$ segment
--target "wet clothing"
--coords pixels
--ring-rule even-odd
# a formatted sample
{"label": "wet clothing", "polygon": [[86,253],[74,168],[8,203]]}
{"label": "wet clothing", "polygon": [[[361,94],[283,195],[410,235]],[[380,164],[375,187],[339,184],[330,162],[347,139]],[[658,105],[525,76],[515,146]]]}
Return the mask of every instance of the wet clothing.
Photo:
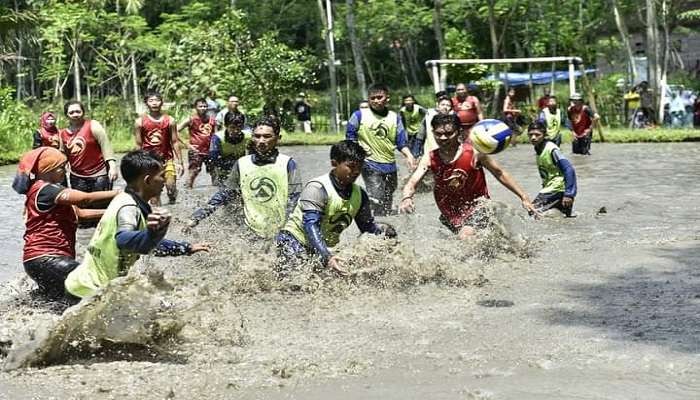
{"label": "wet clothing", "polygon": [[479,121],[479,114],[478,110],[480,103],[477,97],[473,96],[467,96],[464,101],[459,100],[456,96],[451,99],[453,110],[458,117],[462,128],[467,132],[475,124]]}
{"label": "wet clothing", "polygon": [[572,143],[572,153],[577,154],[590,155],[590,148],[592,137],[593,111],[590,108],[584,105],[580,109],[576,109],[574,106],[570,106],[567,111],[568,117],[571,122],[572,129],[574,136]]}
{"label": "wet clothing", "polygon": [[385,215],[390,212],[392,208],[393,195],[397,185],[397,170],[395,148],[400,151],[408,145],[406,132],[400,117],[395,113],[386,109],[381,114],[369,109],[362,109],[354,112],[348,123],[346,134],[346,139],[358,142],[368,151],[368,156],[363,166],[362,174],[366,189],[371,201],[373,212],[377,215]]}
{"label": "wet clothing", "polygon": [[25,271],[31,279],[37,283],[41,292],[54,300],[63,297],[64,291],[63,286],[65,278],[79,263],[75,260],[75,248],[77,224],[77,217],[72,206],[56,204],[56,199],[66,188],[60,185],[37,180],[31,186],[27,193],[24,216],[26,228],[24,238],[23,262]]}
{"label": "wet clothing", "polygon": [[277,244],[280,249],[280,255],[284,257],[306,254],[314,254],[320,257],[324,264],[331,255],[329,248],[337,245],[341,234],[354,220],[362,233],[382,234],[383,230],[374,221],[369,205],[369,198],[359,185],[353,184],[348,187],[342,187],[331,173],[313,179],[306,185],[292,214],[282,230],[276,239]]}
{"label": "wet clothing", "polygon": [[209,153],[209,159],[213,165],[217,168],[217,177],[221,185],[225,182],[233,166],[238,159],[246,155],[247,143],[245,139],[245,135],[241,132],[237,135],[233,137],[227,136],[225,129],[212,136]]}
{"label": "wet clothing", "polygon": [[285,223],[287,216],[291,213],[301,191],[301,177],[294,159],[282,154],[276,151],[272,154],[266,157],[256,154],[249,155],[236,161],[231,170],[230,175],[219,191],[212,196],[207,205],[194,211],[191,218],[197,222],[206,218],[219,208],[225,205],[232,205],[232,211],[242,217],[249,228],[258,235],[262,237],[272,237]]}
{"label": "wet clothing", "polygon": [[540,146],[535,147],[537,162],[539,173],[542,179],[542,187],[534,203],[535,207],[542,212],[554,207],[558,208],[568,216],[571,214],[571,207],[566,208],[561,205],[561,201],[563,197],[575,198],[577,191],[577,186],[575,170],[569,160],[565,158],[556,144],[546,139]]}
{"label": "wet clothing", "polygon": [[397,188],[398,184],[398,175],[396,171],[388,173],[382,173],[371,168],[365,164],[362,168],[361,172],[367,193],[369,195],[371,207],[374,214],[378,216],[383,216],[391,213],[393,206],[393,195]]}
{"label": "wet clothing", "polygon": [[24,262],[24,270],[31,279],[37,283],[39,290],[49,298],[53,300],[58,300],[65,297],[65,290],[64,283],[66,278],[80,263],[72,257],[64,256],[47,255],[49,256],[43,256]]}
{"label": "wet clothing", "polygon": [[26,195],[25,208],[24,214],[25,224],[23,262],[46,255],[63,256],[75,258],[75,248],[77,224],[77,218],[73,206],[68,205],[56,204],[56,199],[66,188],[60,185],[47,182],[40,180],[34,181]]}
{"label": "wet clothing", "polygon": [[86,119],[78,131],[74,132],[69,128],[62,129],[60,133],[61,137],[70,166],[70,174],[80,177],[97,177],[103,175],[107,175],[107,162],[115,159],[110,142],[104,129],[97,121]]}
{"label": "wet clothing", "polygon": [[188,128],[189,126],[190,145],[195,148],[194,152],[199,155],[207,156],[209,152],[211,137],[215,130],[216,124],[214,115],[202,118],[197,114],[195,114],[190,117]]}
{"label": "wet clothing", "polygon": [[444,219],[457,229],[468,224],[469,218],[476,208],[478,199],[489,198],[485,175],[482,167],[478,166],[475,152],[470,144],[466,142],[461,144],[458,153],[453,161],[447,162],[443,161],[439,154],[439,150],[435,150],[430,153],[430,168],[435,178],[434,195],[436,203]]}
{"label": "wet clothing", "polygon": [[569,218],[572,214],[572,207],[563,207],[562,200],[565,194],[562,192],[555,192],[551,193],[539,193],[536,197],[533,202],[533,206],[539,211],[537,212],[543,213],[553,208],[557,209],[563,213]]}
{"label": "wet clothing", "polygon": [[560,108],[555,109],[555,111],[551,111],[549,107],[545,107],[539,114],[539,119],[545,123],[546,127],[546,134],[548,138],[558,146],[561,144],[562,137],[561,136],[561,128],[566,122],[566,117]]}
{"label": "wet clothing", "polygon": [[355,111],[348,122],[346,133],[346,139],[360,143],[370,154],[365,161],[365,165],[374,170],[384,173],[396,172],[397,168],[394,149],[401,150],[408,145],[406,132],[399,116],[395,113],[385,109],[382,115],[367,109]]}
{"label": "wet clothing", "polygon": [[174,123],[173,119],[169,116],[164,114],[157,120],[153,118],[148,114],[144,114],[141,118],[141,126],[139,130],[142,144],[141,148],[146,151],[153,152],[159,155],[166,161],[173,159],[174,155],[171,130]]}
{"label": "wet clothing", "polygon": [[420,130],[422,121],[424,120],[427,110],[415,103],[410,111],[404,106],[399,109],[399,114],[402,119],[403,124],[407,134],[408,141],[407,146],[412,149],[417,135]]}
{"label": "wet clothing", "polygon": [[157,231],[146,229],[146,218],[152,211],[150,205],[128,188],[123,192],[116,196],[112,201],[102,217],[94,234],[90,241],[82,263],[69,274],[65,282],[65,289],[72,295],[78,297],[87,297],[119,276],[125,276],[142,254],[147,254],[155,248],[155,255],[180,255],[191,254],[191,245],[186,242],[171,241],[164,239],[168,227]]}

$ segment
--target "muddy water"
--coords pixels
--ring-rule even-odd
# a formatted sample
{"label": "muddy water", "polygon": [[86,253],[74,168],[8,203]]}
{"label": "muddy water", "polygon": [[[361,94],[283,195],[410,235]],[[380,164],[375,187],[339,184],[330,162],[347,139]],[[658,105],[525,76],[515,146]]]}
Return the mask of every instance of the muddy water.
{"label": "muddy water", "polygon": [[[186,326],[181,342],[171,344],[176,357],[137,361],[84,358],[65,365],[0,374],[0,398],[128,398],[357,399],[565,399],[694,399],[700,397],[700,273],[696,272],[700,251],[698,220],[700,186],[695,179],[700,168],[700,146],[693,144],[596,146],[592,158],[571,157],[580,178],[575,219],[549,218],[535,222],[525,219],[514,198],[488,178],[500,225],[473,245],[455,242],[439,225],[430,193],[417,197],[418,214],[386,218],[400,231],[399,243],[355,239],[355,231],[344,235],[341,251],[357,273],[349,282],[310,277],[302,272],[295,282],[279,283],[270,276],[271,249],[245,239],[221,218],[202,223],[190,237],[215,243],[218,250],[209,255],[175,259],[147,259],[137,268],[163,270],[176,289],[167,300],[182,308]],[[0,287],[0,329],[30,330],[37,321],[58,318],[40,307],[28,306],[17,282],[21,246],[21,199],[9,193],[9,173],[0,177],[0,195],[6,205],[0,209],[0,274],[12,281]],[[539,185],[531,148],[522,146],[499,155],[498,160],[534,195]],[[308,179],[327,170],[326,148],[289,148]],[[210,190],[202,179],[199,186],[172,210],[183,217],[194,204],[204,201]],[[171,237],[184,237],[175,225]]]}

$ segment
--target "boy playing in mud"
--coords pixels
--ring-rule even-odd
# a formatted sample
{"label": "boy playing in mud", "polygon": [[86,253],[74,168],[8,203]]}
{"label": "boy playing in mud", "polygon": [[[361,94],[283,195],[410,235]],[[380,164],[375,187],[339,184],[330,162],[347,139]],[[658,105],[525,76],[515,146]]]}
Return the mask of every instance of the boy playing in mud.
{"label": "boy playing in mud", "polygon": [[435,116],[431,122],[433,132],[439,148],[430,152],[427,157],[423,157],[418,167],[404,187],[402,200],[400,204],[400,211],[410,213],[416,211],[413,199],[417,185],[429,170],[434,174],[435,179],[434,194],[437,205],[441,213],[440,221],[461,239],[473,237],[478,229],[485,227],[487,220],[486,211],[479,203],[480,199],[489,198],[485,175],[482,168],[486,168],[503,185],[516,195],[522,201],[522,206],[532,214],[538,214],[524,191],[512,177],[497,162],[487,155],[475,152],[468,140],[460,144],[461,125],[458,118],[452,114],[441,114]]}
{"label": "boy playing in mud", "polygon": [[355,111],[348,122],[346,134],[346,139],[360,143],[369,154],[362,170],[362,175],[371,203],[371,207],[374,215],[381,216],[389,214],[392,209],[393,195],[397,185],[397,171],[395,149],[399,150],[405,157],[409,168],[415,168],[415,160],[408,146],[407,135],[400,117],[395,112],[388,110],[387,105],[390,99],[388,86],[381,84],[375,84],[368,87],[369,103],[369,109],[362,109]]}
{"label": "boy playing in mud", "polygon": [[575,169],[569,160],[565,158],[558,146],[547,136],[547,126],[541,121],[535,121],[529,125],[528,130],[529,141],[533,144],[537,157],[537,164],[542,181],[542,188],[533,202],[539,212],[544,212],[556,208],[567,216],[571,216],[572,208],[577,189]]}
{"label": "boy playing in mud", "polygon": [[165,183],[163,159],[156,155],[140,149],[126,154],[121,162],[121,173],[127,184],[125,190],[113,199],[101,219],[89,244],[82,263],[69,274],[65,282],[66,291],[73,296],[80,298],[91,296],[100,288],[106,286],[110,280],[126,275],[131,267],[140,258],[140,254],[146,254],[155,249],[155,255],[164,256],[190,255],[197,252],[210,250],[207,244],[192,244],[164,239],[171,219],[169,212],[163,209],[152,209],[146,200],[160,196]]}
{"label": "boy playing in mud", "polygon": [[275,117],[263,117],[254,127],[251,140],[251,154],[238,159],[231,169],[230,175],[219,191],[212,196],[207,205],[194,211],[188,224],[186,231],[194,227],[222,206],[236,202],[239,206],[236,211],[242,209],[244,222],[256,235],[265,238],[272,238],[284,224],[295,203],[301,189],[301,179],[295,160],[288,156],[278,152],[277,145],[281,138],[279,125]]}
{"label": "boy playing in mud", "polygon": [[294,264],[304,259],[307,254],[315,254],[328,269],[342,276],[347,275],[347,271],[339,258],[334,256],[329,249],[337,244],[341,234],[354,220],[362,233],[382,234],[388,237],[396,237],[396,232],[390,225],[376,223],[371,213],[369,196],[361,187],[354,183],[363,169],[366,152],[358,143],[346,139],[332,146],[330,154],[332,170],[328,173],[311,180],[302,191],[297,204],[289,219],[276,238],[281,260],[286,263]]}
{"label": "boy playing in mud", "polygon": [[216,184],[216,180],[215,171],[208,157],[211,139],[216,127],[215,116],[208,114],[208,108],[207,101],[203,98],[199,98],[194,101],[195,112],[180,123],[177,127],[178,132],[187,127],[189,131],[188,160],[189,164],[188,166],[189,174],[186,186],[192,190],[196,178],[204,165],[212,180],[212,184]]}

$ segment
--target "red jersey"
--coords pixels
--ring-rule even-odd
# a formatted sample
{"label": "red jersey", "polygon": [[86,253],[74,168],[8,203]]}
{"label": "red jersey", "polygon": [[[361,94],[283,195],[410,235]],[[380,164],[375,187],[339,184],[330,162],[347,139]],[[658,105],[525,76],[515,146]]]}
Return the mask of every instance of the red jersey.
{"label": "red jersey", "polygon": [[196,149],[199,154],[204,155],[208,155],[212,132],[215,132],[215,117],[211,115],[205,123],[198,114],[196,114],[190,117],[189,133],[190,135],[190,144]]}
{"label": "red jersey", "polygon": [[41,139],[41,146],[46,146],[55,148],[60,150],[61,146],[60,135],[58,131],[54,132],[49,131],[43,128],[37,130]]}
{"label": "red jersey", "polygon": [[591,128],[592,123],[592,119],[590,114],[590,110],[585,105],[579,110],[575,110],[573,106],[570,106],[567,111],[568,111],[568,116],[571,122],[574,135],[578,138],[585,137],[586,135],[585,130]]}
{"label": "red jersey", "polygon": [[166,161],[173,158],[173,150],[171,132],[172,121],[170,117],[166,115],[162,115],[159,121],[155,120],[146,113],[141,118],[140,136],[142,144],[141,148],[146,151],[150,151],[160,155]]}
{"label": "red jersey", "polygon": [[68,205],[55,205],[47,211],[43,211],[38,208],[38,196],[40,191],[50,183],[38,179],[32,185],[26,194],[25,211],[25,224],[23,262],[43,256],[51,255],[75,257],[75,248],[77,224],[77,217],[72,206]]}
{"label": "red jersey", "polygon": [[548,107],[549,97],[550,96],[544,96],[539,99],[538,100],[537,105],[538,103],[538,109],[541,110],[547,107]]}
{"label": "red jersey", "polygon": [[453,110],[458,117],[463,128],[469,128],[479,121],[478,114],[479,99],[473,96],[467,96],[464,101],[460,101],[456,96],[451,99]]}
{"label": "red jersey", "polygon": [[430,152],[430,167],[435,177],[434,195],[436,203],[441,213],[453,226],[458,227],[462,226],[467,218],[473,213],[476,200],[483,197],[488,198],[489,194],[487,189],[485,175],[482,168],[475,168],[476,161],[473,147],[468,143],[462,143],[461,148],[462,153],[454,162],[446,163],[439,157],[439,148]]}
{"label": "red jersey", "polygon": [[60,134],[65,147],[72,174],[86,177],[93,176],[105,168],[105,161],[103,158],[101,148],[93,134],[91,128],[91,121],[86,119],[80,129],[77,133],[73,133],[67,128],[61,130]]}

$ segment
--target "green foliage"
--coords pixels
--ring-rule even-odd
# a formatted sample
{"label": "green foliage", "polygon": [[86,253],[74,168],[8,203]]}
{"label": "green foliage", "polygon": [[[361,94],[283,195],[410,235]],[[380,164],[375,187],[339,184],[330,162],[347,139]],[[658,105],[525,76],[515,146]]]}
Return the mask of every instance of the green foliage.
{"label": "green foliage", "polygon": [[[269,101],[279,101],[284,96],[315,83],[313,68],[317,59],[304,51],[294,50],[278,41],[276,33],[269,32],[257,38],[253,38],[248,28],[245,14],[231,10],[214,22],[198,21],[194,25],[180,17],[168,16],[165,23],[160,27],[158,36],[161,42],[155,56],[146,64],[150,85],[161,90],[168,97],[191,99],[202,95],[210,88],[221,94],[236,93],[246,99],[246,106],[256,108]],[[194,3],[188,8],[195,21],[205,9],[203,4]]]}
{"label": "green foliage", "polygon": [[0,87],[0,149],[0,163],[16,159],[25,151],[31,148],[32,139],[32,135],[37,126],[37,119],[25,105],[13,99],[14,89],[6,87]]}

